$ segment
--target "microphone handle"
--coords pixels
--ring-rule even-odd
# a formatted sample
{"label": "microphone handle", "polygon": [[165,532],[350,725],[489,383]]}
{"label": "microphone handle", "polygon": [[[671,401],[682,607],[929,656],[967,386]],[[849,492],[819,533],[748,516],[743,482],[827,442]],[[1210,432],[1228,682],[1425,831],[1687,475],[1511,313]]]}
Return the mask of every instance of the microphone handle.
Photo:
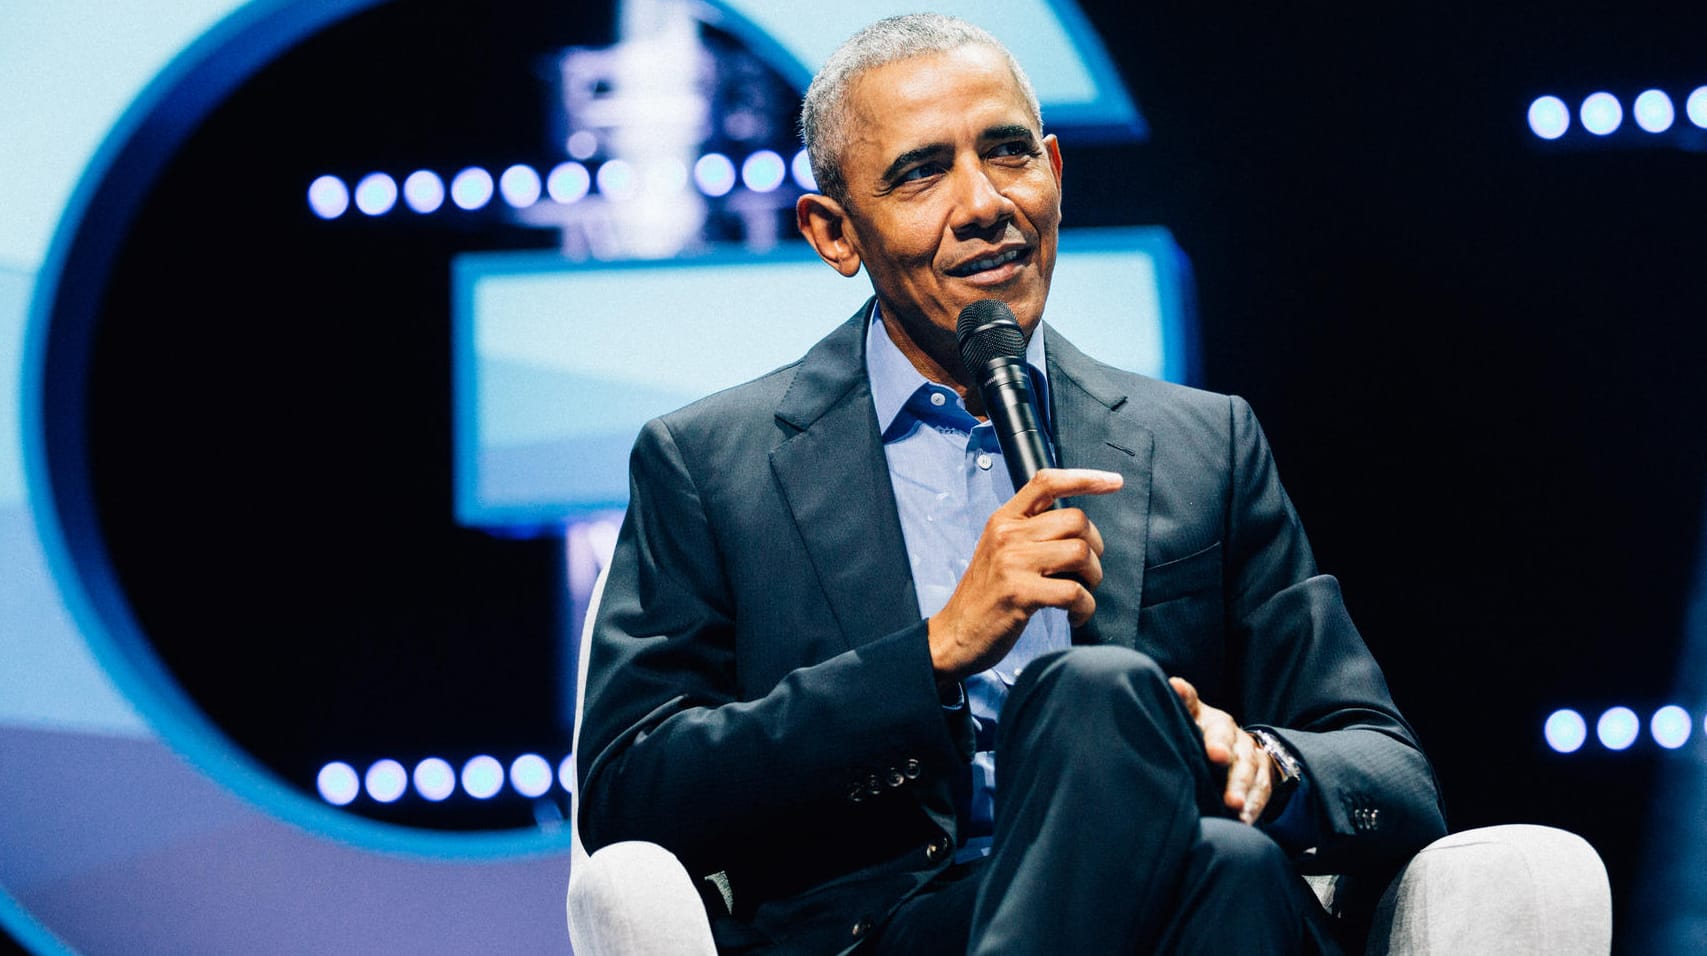
{"label": "microphone handle", "polygon": [[[1055,462],[1039,421],[1028,372],[1023,362],[1009,359],[990,363],[981,379],[980,389],[988,416],[995,429],[1009,473],[1016,491],[1041,469],[1055,467]],[[1057,501],[1052,507],[1061,507]]]}

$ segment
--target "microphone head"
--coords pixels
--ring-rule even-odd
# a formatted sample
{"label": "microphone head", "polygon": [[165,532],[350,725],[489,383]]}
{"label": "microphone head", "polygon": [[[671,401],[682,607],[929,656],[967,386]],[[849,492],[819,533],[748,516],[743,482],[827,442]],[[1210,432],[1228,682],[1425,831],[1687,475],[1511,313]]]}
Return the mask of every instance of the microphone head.
{"label": "microphone head", "polygon": [[956,329],[957,342],[965,369],[977,376],[995,359],[1023,360],[1026,345],[1023,333],[1009,306],[998,300],[988,299],[971,303],[959,313]]}

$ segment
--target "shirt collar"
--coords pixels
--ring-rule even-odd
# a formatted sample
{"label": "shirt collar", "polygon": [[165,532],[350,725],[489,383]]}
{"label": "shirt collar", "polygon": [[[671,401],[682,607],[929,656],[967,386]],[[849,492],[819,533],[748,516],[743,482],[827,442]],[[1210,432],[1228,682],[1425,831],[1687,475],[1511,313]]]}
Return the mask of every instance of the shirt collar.
{"label": "shirt collar", "polygon": [[[892,425],[911,399],[922,390],[929,390],[932,385],[913,365],[894,343],[883,327],[884,320],[878,303],[874,298],[867,332],[866,362],[880,433],[888,437]],[[1050,407],[1044,339],[1039,325],[1027,344],[1026,355],[1044,429],[1049,430]],[[955,395],[955,401],[964,413],[964,403]]]}

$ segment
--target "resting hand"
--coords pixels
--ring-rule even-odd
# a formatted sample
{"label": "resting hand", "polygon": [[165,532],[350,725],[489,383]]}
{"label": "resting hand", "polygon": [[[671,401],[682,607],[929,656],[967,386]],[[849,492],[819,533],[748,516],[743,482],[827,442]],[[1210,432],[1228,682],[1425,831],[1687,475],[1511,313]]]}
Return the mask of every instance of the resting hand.
{"label": "resting hand", "polygon": [[1022,632],[1033,613],[1044,607],[1065,608],[1075,627],[1089,619],[1096,605],[1090,592],[1101,582],[1103,542],[1093,523],[1077,508],[1050,509],[1055,500],[1069,496],[1114,493],[1124,481],[1118,473],[1081,469],[1043,469],[990,516],[967,569],[945,606],[929,620],[929,638],[933,667],[940,681],[957,680],[985,669],[1004,657]]}
{"label": "resting hand", "polygon": [[1239,814],[1240,820],[1248,824],[1259,819],[1270,798],[1275,774],[1271,759],[1248,732],[1244,731],[1228,713],[1203,703],[1192,684],[1182,678],[1172,677],[1170,683],[1203,734],[1208,759],[1213,765],[1226,768],[1226,783],[1223,799],[1226,806]]}

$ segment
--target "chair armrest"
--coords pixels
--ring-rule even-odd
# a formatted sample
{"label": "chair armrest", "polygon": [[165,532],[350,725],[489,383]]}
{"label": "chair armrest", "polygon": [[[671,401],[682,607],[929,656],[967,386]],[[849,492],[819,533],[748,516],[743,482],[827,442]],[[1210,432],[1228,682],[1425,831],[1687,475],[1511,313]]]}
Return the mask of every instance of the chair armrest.
{"label": "chair armrest", "polygon": [[656,844],[634,841],[611,844],[572,865],[567,896],[568,929],[575,954],[582,956],[715,956],[715,947],[704,905],[687,871],[673,855]]}
{"label": "chair armrest", "polygon": [[1427,956],[1468,953],[1605,956],[1611,949],[1611,894],[1604,865],[1596,852],[1583,838],[1562,830],[1535,825],[1504,825],[1464,831],[1441,838],[1419,852],[1390,885],[1376,909],[1367,947],[1369,956]]}

